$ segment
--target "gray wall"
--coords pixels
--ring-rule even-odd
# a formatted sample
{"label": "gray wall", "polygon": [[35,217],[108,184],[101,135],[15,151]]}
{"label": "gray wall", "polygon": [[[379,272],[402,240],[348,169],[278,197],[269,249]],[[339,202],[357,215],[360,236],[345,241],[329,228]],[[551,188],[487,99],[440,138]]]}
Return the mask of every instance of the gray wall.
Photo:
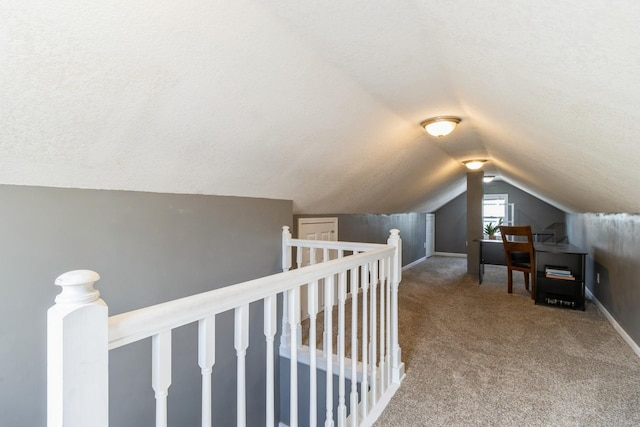
{"label": "gray wall", "polygon": [[402,257],[403,265],[407,265],[425,256],[426,224],[426,215],[422,213],[405,213],[401,214],[346,214],[324,215],[294,215],[293,237],[297,237],[297,219],[308,217],[338,217],[338,240],[343,241],[365,242],[370,243],[386,243],[391,229],[396,228],[400,230],[400,236],[402,240]]}
{"label": "gray wall", "polygon": [[[588,251],[586,274],[586,285],[618,323],[636,343],[640,343],[640,272],[640,215],[620,214],[588,214],[567,214],[567,230],[572,243]],[[596,279],[598,273],[600,277],[599,284]]]}
{"label": "gray wall", "polygon": [[435,212],[435,251],[447,253],[461,253],[466,254],[466,235],[467,207],[466,192],[465,192],[449,202]]}
{"label": "gray wall", "polygon": [[[490,183],[484,183],[484,194],[508,194],[508,203],[515,203],[515,221],[514,225],[531,225],[533,232],[545,232],[545,228],[555,223],[565,223],[565,212],[555,207],[508,183],[499,180],[495,180]],[[565,236],[558,236],[559,239]]]}
{"label": "gray wall", "polygon": [[[515,225],[531,225],[534,232],[543,232],[545,228],[554,223],[565,222],[565,213],[543,201],[503,181],[497,180],[484,184],[484,194],[508,194],[509,202],[515,204]],[[435,220],[435,252],[466,253],[466,219],[467,209],[465,192],[437,210]]]}
{"label": "gray wall", "polygon": [[[2,239],[0,246],[0,275],[3,293],[0,314],[0,424],[8,426],[42,426],[46,424],[46,313],[60,290],[53,283],[57,276],[69,270],[84,268],[96,270],[102,277],[96,286],[114,314],[275,273],[281,271],[281,227],[292,223],[292,201],[206,196],[8,186],[0,186],[0,223]],[[151,387],[150,344],[148,340],[110,352],[111,425],[120,427],[153,425],[154,399]],[[199,425],[200,373],[197,363],[197,330],[192,324],[175,330],[173,337],[173,382],[169,390],[169,420],[171,425]],[[217,318],[217,343],[213,382],[216,386],[213,411],[218,425],[235,425],[235,405],[235,353],[233,349],[233,314],[225,313]],[[249,425],[262,425],[264,414],[264,338],[262,334],[261,308],[259,304],[251,309],[252,323],[247,361]]]}

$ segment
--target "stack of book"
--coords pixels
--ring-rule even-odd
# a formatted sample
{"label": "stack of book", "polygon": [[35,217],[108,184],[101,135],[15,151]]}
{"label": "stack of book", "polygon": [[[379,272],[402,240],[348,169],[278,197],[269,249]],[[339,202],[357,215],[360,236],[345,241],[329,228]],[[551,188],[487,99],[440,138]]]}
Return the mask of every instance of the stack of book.
{"label": "stack of book", "polygon": [[548,278],[567,280],[575,280],[575,278],[571,272],[569,268],[564,267],[550,266],[545,266],[545,276]]}

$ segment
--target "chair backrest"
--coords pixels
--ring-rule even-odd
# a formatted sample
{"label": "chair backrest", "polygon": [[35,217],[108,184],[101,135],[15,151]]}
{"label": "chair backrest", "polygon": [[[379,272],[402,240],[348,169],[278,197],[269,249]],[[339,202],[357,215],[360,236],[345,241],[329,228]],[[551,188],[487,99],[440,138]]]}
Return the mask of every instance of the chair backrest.
{"label": "chair backrest", "polygon": [[525,267],[525,264],[529,264],[532,274],[534,270],[534,249],[532,232],[530,226],[501,226],[500,230],[505,251],[507,266],[510,268]]}

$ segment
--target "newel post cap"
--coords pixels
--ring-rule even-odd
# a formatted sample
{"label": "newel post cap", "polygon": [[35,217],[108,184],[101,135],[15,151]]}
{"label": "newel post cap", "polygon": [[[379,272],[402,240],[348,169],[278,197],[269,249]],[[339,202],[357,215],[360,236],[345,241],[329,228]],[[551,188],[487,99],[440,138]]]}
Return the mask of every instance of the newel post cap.
{"label": "newel post cap", "polygon": [[390,230],[390,234],[388,239],[388,243],[400,241],[400,230],[395,228]]}
{"label": "newel post cap", "polygon": [[55,285],[62,287],[62,292],[55,297],[55,302],[59,304],[81,304],[93,302],[99,299],[100,293],[92,286],[101,278],[97,272],[90,270],[74,270],[60,275],[55,281]]}

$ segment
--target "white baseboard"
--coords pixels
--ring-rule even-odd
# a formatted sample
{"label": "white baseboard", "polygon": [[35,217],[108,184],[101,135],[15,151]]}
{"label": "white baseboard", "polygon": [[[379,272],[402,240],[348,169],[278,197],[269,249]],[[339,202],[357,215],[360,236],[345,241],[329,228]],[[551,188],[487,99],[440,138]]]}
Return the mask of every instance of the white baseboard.
{"label": "white baseboard", "polygon": [[618,323],[612,315],[608,311],[593,294],[589,289],[585,287],[585,292],[588,298],[590,298],[605,317],[613,327],[636,354],[640,358],[640,347],[626,332]]}
{"label": "white baseboard", "polygon": [[360,425],[363,427],[371,427],[380,416],[389,403],[391,399],[396,392],[399,388],[401,384],[395,383],[391,383],[387,389],[382,395],[376,405],[366,417],[366,418],[362,420]]}
{"label": "white baseboard", "polygon": [[403,267],[402,266],[402,271],[403,271],[412,267],[426,260],[428,258],[425,256]]}
{"label": "white baseboard", "polygon": [[436,252],[433,254],[437,256],[452,257],[467,258],[467,254],[461,253],[440,252]]}

